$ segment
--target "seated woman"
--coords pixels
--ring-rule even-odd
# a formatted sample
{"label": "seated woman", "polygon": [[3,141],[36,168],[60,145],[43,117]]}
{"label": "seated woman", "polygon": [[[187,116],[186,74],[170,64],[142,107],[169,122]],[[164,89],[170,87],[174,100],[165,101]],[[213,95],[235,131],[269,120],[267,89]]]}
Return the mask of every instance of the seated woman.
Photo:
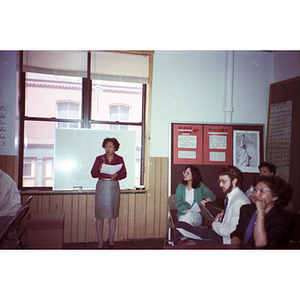
{"label": "seated woman", "polygon": [[240,212],[239,222],[235,231],[231,233],[231,244],[253,244],[257,247],[271,247],[288,244],[295,224],[295,220],[289,212],[283,209],[290,201],[292,194],[292,188],[282,179],[275,176],[269,177],[258,177],[254,179],[253,184],[254,188],[253,195],[256,199],[255,204],[248,204],[241,207]]}
{"label": "seated woman", "polygon": [[[216,200],[215,194],[203,183],[201,174],[200,170],[196,167],[192,165],[188,165],[185,169],[183,173],[183,181],[177,187],[175,196],[176,198],[175,202],[177,210],[177,214],[178,220],[187,221],[184,217],[190,210],[193,207],[192,211],[200,211],[199,207],[199,203],[205,206],[206,203]],[[196,226],[201,225],[202,217],[198,212],[198,224],[190,224]],[[196,209],[192,206],[197,205]]]}

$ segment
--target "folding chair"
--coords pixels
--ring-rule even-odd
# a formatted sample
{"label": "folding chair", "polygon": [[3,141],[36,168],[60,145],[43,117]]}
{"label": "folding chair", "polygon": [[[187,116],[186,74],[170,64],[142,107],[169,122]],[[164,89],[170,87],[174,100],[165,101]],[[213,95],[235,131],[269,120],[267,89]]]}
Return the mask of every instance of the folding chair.
{"label": "folding chair", "polygon": [[214,222],[214,218],[215,219],[213,215],[204,205],[200,204],[199,205],[199,206],[201,210],[201,211],[204,215],[204,219],[202,224],[201,226],[207,229],[211,229],[212,227],[212,222]]}
{"label": "folding chair", "polygon": [[[173,194],[168,198],[167,202],[168,212],[168,224],[164,242],[164,247],[168,244],[173,244],[173,230],[175,227],[176,222],[178,221],[177,216],[177,211],[175,203],[175,194]],[[208,229],[211,229],[212,225],[211,225],[214,220],[214,216],[213,215],[206,207],[201,204],[199,204],[201,210],[204,215],[203,221],[201,225],[197,227]]]}
{"label": "folding chair", "polygon": [[27,205],[22,207],[21,208],[11,221],[10,221],[5,230],[4,235],[2,238],[2,243],[1,248],[10,249],[22,248],[21,247],[21,243],[20,238],[23,233],[20,236],[20,227],[22,223],[22,221],[29,209],[29,205],[28,207]]}
{"label": "folding chair", "polygon": [[168,216],[168,221],[167,228],[165,236],[164,244],[164,248],[167,244],[173,244],[173,233],[172,231],[175,227],[175,225],[177,221],[177,211],[175,203],[175,194],[173,194],[169,196],[167,200]]}
{"label": "folding chair", "polygon": [[26,201],[24,205],[25,207],[25,205],[29,205],[29,204],[31,201],[33,197],[34,196],[29,196]]}

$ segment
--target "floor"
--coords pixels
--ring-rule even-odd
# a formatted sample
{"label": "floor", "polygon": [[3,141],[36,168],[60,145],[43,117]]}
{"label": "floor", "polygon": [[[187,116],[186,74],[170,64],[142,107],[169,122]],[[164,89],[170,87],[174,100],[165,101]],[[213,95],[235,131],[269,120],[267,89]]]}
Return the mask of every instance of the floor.
{"label": "floor", "polygon": [[[138,249],[147,250],[161,250],[163,249],[164,239],[133,239],[135,240],[120,241],[116,241],[115,244],[117,248],[117,250],[140,250]],[[97,243],[69,243],[63,245],[63,249],[72,250],[93,250],[97,249]],[[103,249],[108,250],[109,248],[106,242],[105,241]]]}

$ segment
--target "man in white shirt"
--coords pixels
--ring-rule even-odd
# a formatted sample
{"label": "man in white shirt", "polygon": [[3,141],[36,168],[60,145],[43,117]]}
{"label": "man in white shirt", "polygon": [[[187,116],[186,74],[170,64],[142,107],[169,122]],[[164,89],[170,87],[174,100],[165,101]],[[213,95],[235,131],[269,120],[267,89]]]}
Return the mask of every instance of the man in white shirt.
{"label": "man in white shirt", "polygon": [[219,244],[230,244],[231,240],[230,235],[236,228],[239,218],[240,209],[242,205],[249,204],[251,203],[248,197],[242,192],[242,184],[243,178],[242,173],[236,166],[224,166],[218,170],[219,181],[219,185],[223,192],[226,196],[225,201],[224,210],[216,216],[214,221],[212,224],[212,230],[205,229],[191,226],[191,225],[184,222],[177,222],[174,234],[174,243],[177,244]]}
{"label": "man in white shirt", "polygon": [[21,207],[22,206],[21,201],[19,190],[18,191],[17,185],[13,179],[1,169],[1,164],[0,166],[0,217],[11,216],[15,216],[18,211]]}

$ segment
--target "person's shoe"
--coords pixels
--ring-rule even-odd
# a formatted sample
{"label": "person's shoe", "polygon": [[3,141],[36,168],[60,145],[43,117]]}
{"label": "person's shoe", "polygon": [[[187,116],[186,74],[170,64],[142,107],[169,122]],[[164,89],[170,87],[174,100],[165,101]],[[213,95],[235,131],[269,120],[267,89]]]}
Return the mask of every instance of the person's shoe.
{"label": "person's shoe", "polygon": [[115,244],[111,244],[110,245],[109,240],[108,238],[107,243],[110,249],[116,249],[116,245]]}
{"label": "person's shoe", "polygon": [[185,245],[189,242],[192,241],[193,241],[193,240],[189,238],[186,238],[182,240],[177,243],[176,246]]}
{"label": "person's shoe", "polygon": [[190,246],[197,245],[195,241],[192,239],[189,240],[189,241],[185,243],[185,246]]}

